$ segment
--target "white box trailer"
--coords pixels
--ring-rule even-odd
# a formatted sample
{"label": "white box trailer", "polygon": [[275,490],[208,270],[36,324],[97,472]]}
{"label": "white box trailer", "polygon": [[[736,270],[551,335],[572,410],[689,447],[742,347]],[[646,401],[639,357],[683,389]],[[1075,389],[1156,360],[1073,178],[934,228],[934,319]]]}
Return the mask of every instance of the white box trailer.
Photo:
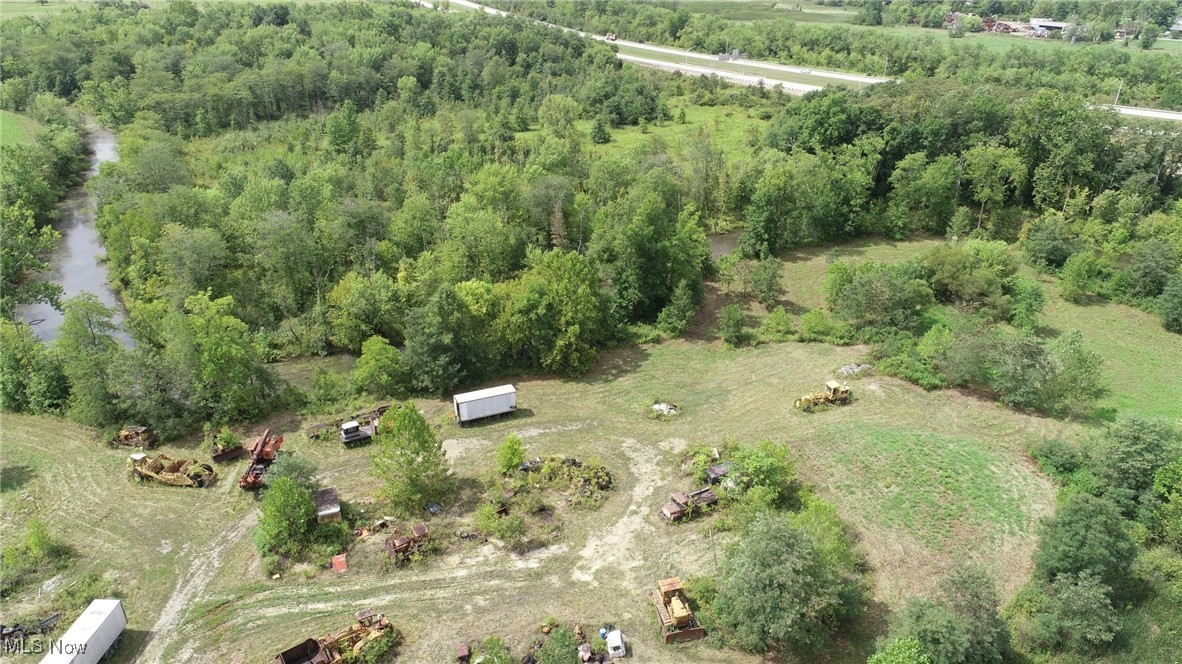
{"label": "white box trailer", "polygon": [[509,413],[516,409],[516,391],[514,385],[508,384],[453,396],[454,413],[455,421],[462,425],[483,418]]}
{"label": "white box trailer", "polygon": [[105,655],[121,634],[128,623],[120,599],[95,599],[84,611],[61,638],[53,641],[49,645],[49,654],[41,660],[41,664],[95,664]]}

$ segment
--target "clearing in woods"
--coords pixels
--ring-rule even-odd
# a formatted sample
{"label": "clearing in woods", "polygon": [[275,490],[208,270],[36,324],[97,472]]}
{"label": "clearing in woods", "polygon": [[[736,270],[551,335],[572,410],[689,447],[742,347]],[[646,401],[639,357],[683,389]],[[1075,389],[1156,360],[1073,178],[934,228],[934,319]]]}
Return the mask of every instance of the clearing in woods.
{"label": "clearing in woods", "polygon": [[[501,634],[518,651],[536,635],[536,626],[547,617],[589,625],[612,621],[622,627],[637,653],[654,662],[755,662],[748,656],[699,644],[665,648],[659,640],[646,594],[660,577],[713,574],[727,539],[707,518],[676,527],[664,525],[656,512],[671,492],[692,487],[676,470],[687,443],[769,439],[791,446],[800,472],[857,527],[872,562],[877,599],[889,606],[923,589],[955,558],[976,559],[995,572],[1008,592],[1016,588],[1029,564],[1036,520],[1051,510],[1052,488],[1023,455],[1024,446],[1046,435],[1074,435],[1073,425],[1026,416],[953,392],[926,393],[900,381],[879,377],[852,381],[856,401],[850,406],[808,416],[791,408],[793,396],[816,388],[837,367],[859,359],[864,349],[787,343],[734,351],[713,343],[677,342],[605,353],[598,370],[584,380],[519,379],[519,411],[514,417],[463,430],[446,423],[447,401],[418,401],[430,421],[439,422],[458,476],[479,478],[491,471],[493,446],[510,432],[522,432],[530,455],[563,454],[601,461],[613,472],[617,486],[601,509],[567,513],[555,544],[519,557],[490,544],[461,544],[452,538],[458,507],[432,522],[434,532],[450,544],[447,552],[421,565],[393,569],[374,545],[357,546],[345,573],[295,569],[275,583],[263,574],[248,533],[255,502],[233,482],[242,460],[221,468],[216,486],[203,491],[132,484],[126,477],[125,452],[102,448],[85,430],[39,418],[5,416],[4,463],[26,466],[28,478],[15,494],[31,498],[5,501],[0,534],[12,538],[25,518],[37,515],[80,553],[68,577],[99,569],[115,579],[127,601],[131,633],[115,662],[130,662],[146,641],[144,662],[255,662],[305,638],[343,626],[354,611],[371,606],[385,612],[406,632],[406,661],[444,661],[457,642]],[[304,421],[289,415],[264,423],[285,432],[285,448],[317,461],[324,483],[338,487],[345,500],[365,500],[374,489],[365,448],[342,451],[335,442],[309,443],[301,432]],[[871,646],[873,628],[862,641],[843,644],[824,661],[860,661]],[[668,422],[649,420],[641,413],[654,399],[677,402],[683,413]],[[205,451],[194,441],[165,450],[203,457]]]}

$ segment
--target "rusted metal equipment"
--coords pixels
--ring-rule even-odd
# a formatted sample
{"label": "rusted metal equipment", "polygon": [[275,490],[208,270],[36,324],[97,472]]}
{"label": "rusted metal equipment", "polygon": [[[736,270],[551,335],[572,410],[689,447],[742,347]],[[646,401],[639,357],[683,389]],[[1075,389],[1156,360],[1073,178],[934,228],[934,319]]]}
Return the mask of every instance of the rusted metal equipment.
{"label": "rusted metal equipment", "polygon": [[0,642],[20,641],[31,635],[46,634],[60,621],[62,614],[58,611],[34,626],[25,625],[18,623],[11,625],[6,625],[0,624]]}
{"label": "rusted metal equipment", "polygon": [[220,443],[214,442],[212,445],[212,457],[214,462],[222,462],[235,459],[246,455],[247,451],[241,444],[224,446]]}
{"label": "rusted metal equipment", "polygon": [[830,379],[825,385],[826,389],[822,392],[814,393],[803,396],[795,401],[795,407],[810,413],[816,406],[827,405],[848,404],[852,398],[849,386]]}
{"label": "rusted metal equipment", "polygon": [[388,537],[385,541],[385,546],[390,557],[398,562],[404,561],[420,549],[430,538],[429,528],[424,522],[413,525],[408,535],[400,535],[396,532]]}
{"label": "rusted metal equipment", "polygon": [[708,487],[687,493],[681,492],[672,495],[670,501],[661,508],[661,516],[668,522],[672,523],[686,517],[699,513],[706,508],[712,506],[718,502],[718,496]]}
{"label": "rusted metal equipment", "polygon": [[658,616],[665,644],[695,640],[706,636],[706,631],[697,621],[684,595],[684,586],[679,576],[659,581],[657,592],[653,593],[652,600]]}
{"label": "rusted metal equipment", "polygon": [[319,440],[333,431],[339,431],[342,443],[348,445],[368,441],[368,437],[363,440],[357,439],[354,433],[349,433],[349,440],[346,440],[345,425],[349,425],[350,430],[355,425],[358,429],[365,430],[369,437],[373,436],[376,431],[376,425],[381,416],[391,408],[392,404],[386,403],[378,406],[372,410],[359,413],[351,417],[334,420],[330,422],[323,422],[312,425],[306,429],[306,435],[311,440]]}
{"label": "rusted metal equipment", "polygon": [[216,473],[210,464],[199,463],[194,459],[181,459],[162,454],[152,456],[142,453],[136,453],[129,456],[132,477],[137,480],[149,479],[174,486],[205,487],[215,479]]}
{"label": "rusted metal equipment", "polygon": [[328,487],[317,490],[313,495],[316,511],[318,523],[337,523],[342,522],[341,505],[336,488]]}
{"label": "rusted metal equipment", "polygon": [[341,424],[339,437],[342,444],[347,447],[361,445],[369,443],[376,434],[377,421],[375,420],[363,424],[355,419]]}
{"label": "rusted metal equipment", "polygon": [[249,466],[239,481],[240,487],[244,489],[257,489],[263,486],[263,476],[275,459],[283,441],[283,437],[266,429],[254,442],[249,449]]}
{"label": "rusted metal equipment", "polygon": [[120,430],[109,442],[111,446],[131,447],[145,449],[153,447],[157,443],[157,439],[153,431],[147,427],[141,426],[129,426]]}
{"label": "rusted metal equipment", "polygon": [[390,622],[381,614],[369,608],[356,614],[357,623],[334,634],[324,636],[318,639],[310,638],[300,644],[282,652],[273,660],[271,664],[340,664],[345,661],[345,656],[359,654],[371,643],[390,634],[398,635]]}

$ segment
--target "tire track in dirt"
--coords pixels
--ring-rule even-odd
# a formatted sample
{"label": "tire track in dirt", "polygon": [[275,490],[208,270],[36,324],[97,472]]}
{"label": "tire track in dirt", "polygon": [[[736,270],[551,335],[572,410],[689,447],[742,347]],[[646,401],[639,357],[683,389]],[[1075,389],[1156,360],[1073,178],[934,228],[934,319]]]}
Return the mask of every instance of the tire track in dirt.
{"label": "tire track in dirt", "polygon": [[604,568],[622,573],[625,586],[634,589],[639,588],[631,571],[644,563],[637,555],[636,539],[646,530],[652,530],[645,518],[651,510],[650,497],[663,481],[664,474],[658,464],[659,456],[639,445],[635,439],[628,438],[623,440],[622,449],[629,458],[631,472],[636,478],[631,501],[623,516],[605,531],[591,534],[580,554],[581,561],[571,571],[572,580],[597,586],[601,584],[596,577],[597,572]]}
{"label": "tire track in dirt", "polygon": [[[247,535],[257,522],[258,512],[253,510],[244,516],[230,529],[222,533],[204,551],[199,551],[186,572],[179,580],[141,650],[137,661],[148,663],[164,662],[162,658],[165,651],[180,636],[178,628],[182,615],[200,596],[213,579],[221,565],[223,556],[230,547]],[[192,655],[192,639],[189,644],[169,662],[187,662]]]}

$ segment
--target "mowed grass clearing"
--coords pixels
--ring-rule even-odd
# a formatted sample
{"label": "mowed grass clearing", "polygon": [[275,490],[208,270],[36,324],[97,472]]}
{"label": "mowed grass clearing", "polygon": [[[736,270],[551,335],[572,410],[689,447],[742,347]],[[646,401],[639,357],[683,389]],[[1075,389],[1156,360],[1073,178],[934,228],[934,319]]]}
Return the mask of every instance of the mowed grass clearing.
{"label": "mowed grass clearing", "polygon": [[[1034,542],[1033,523],[1051,508],[1051,487],[1021,454],[1026,445],[1046,435],[1072,435],[1073,426],[1018,414],[955,393],[928,393],[889,378],[854,381],[856,400],[851,406],[806,416],[790,408],[794,396],[817,388],[836,367],[859,359],[863,349],[784,343],[734,351],[715,343],[676,342],[607,353],[592,376],[578,381],[519,379],[519,414],[466,430],[447,424],[448,401],[418,401],[429,420],[439,424],[457,476],[476,479],[488,473],[495,444],[511,431],[524,436],[529,454],[565,454],[601,461],[613,472],[618,486],[601,510],[569,514],[554,545],[520,557],[491,545],[457,544],[447,535],[466,516],[455,508],[432,523],[450,548],[421,568],[390,569],[373,543],[357,546],[345,574],[294,570],[275,583],[262,574],[249,534],[255,502],[234,484],[243,462],[224,467],[218,484],[204,491],[133,484],[126,478],[125,452],[103,448],[84,430],[40,418],[5,418],[4,463],[29,466],[33,477],[20,489],[35,498],[26,502],[5,501],[4,537],[14,537],[29,515],[45,519],[59,536],[84,553],[70,577],[91,569],[108,571],[126,592],[132,635],[116,662],[128,662],[164,613],[177,614],[171,632],[156,636],[142,662],[254,662],[310,636],[345,625],[354,611],[371,606],[387,612],[407,634],[406,661],[442,661],[458,641],[501,633],[520,651],[546,616],[589,625],[610,619],[623,627],[636,651],[651,662],[755,662],[753,658],[697,644],[667,649],[658,639],[646,594],[658,578],[714,574],[727,534],[711,532],[711,518],[670,528],[656,514],[670,492],[691,488],[676,468],[689,442],[717,444],[732,436],[745,443],[767,438],[793,449],[802,474],[855,525],[871,560],[878,599],[894,606],[909,593],[925,591],[954,558],[972,557],[994,570],[1007,592],[1020,583]],[[316,418],[277,417],[263,424],[285,433],[285,448],[317,461],[324,483],[338,487],[345,500],[367,501],[376,486],[368,471],[370,449],[343,450],[334,442],[310,443],[301,429]],[[684,414],[666,423],[645,419],[643,409],[656,398],[678,402]],[[863,661],[874,634],[843,645],[823,661]],[[205,452],[190,445],[172,450],[204,458]],[[877,456],[881,459],[872,478],[864,466]]]}
{"label": "mowed grass clearing", "polygon": [[0,110],[0,145],[18,145],[34,143],[37,132],[41,129],[41,124],[31,118],[8,111]]}
{"label": "mowed grass clearing", "polygon": [[1082,305],[1068,303],[1058,296],[1058,280],[1046,279],[1044,285],[1049,293],[1043,319],[1048,333],[1055,334],[1077,329],[1082,331],[1088,348],[1105,358],[1104,371],[1112,392],[1099,404],[1113,412],[1168,417],[1182,419],[1182,337],[1164,329],[1158,316],[1118,303],[1098,300]]}

